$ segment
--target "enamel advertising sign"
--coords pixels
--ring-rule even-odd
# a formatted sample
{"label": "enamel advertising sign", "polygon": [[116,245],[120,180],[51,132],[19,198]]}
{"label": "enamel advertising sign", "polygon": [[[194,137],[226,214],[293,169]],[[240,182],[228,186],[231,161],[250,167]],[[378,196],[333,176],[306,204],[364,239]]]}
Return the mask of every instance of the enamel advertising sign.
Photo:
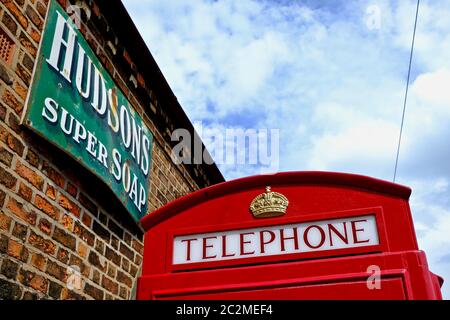
{"label": "enamel advertising sign", "polygon": [[51,1],[31,88],[27,101],[27,108],[23,120],[24,124],[71,156],[108,185],[136,221],[144,216],[147,209],[151,152],[153,136],[133,107],[105,69],[75,24],[59,4]]}

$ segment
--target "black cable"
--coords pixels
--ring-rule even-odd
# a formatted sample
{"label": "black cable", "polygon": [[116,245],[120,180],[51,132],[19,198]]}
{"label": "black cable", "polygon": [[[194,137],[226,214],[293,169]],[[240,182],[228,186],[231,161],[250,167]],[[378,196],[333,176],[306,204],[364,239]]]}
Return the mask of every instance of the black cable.
{"label": "black cable", "polygon": [[393,181],[394,183],[396,180],[397,172],[401,143],[405,117],[409,88],[410,79],[412,62],[414,49],[415,40],[417,25],[419,8],[420,4],[420,0],[417,0],[417,4],[415,20],[414,29],[411,48],[409,63],[408,75],[407,79],[405,97],[404,101],[402,118],[399,137],[397,152],[395,166]]}

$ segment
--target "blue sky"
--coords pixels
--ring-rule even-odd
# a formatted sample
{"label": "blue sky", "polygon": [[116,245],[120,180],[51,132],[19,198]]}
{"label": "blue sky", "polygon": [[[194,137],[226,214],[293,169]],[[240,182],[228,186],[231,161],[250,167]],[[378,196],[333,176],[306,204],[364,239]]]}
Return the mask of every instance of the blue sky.
{"label": "blue sky", "polygon": [[[201,121],[205,127],[220,131],[226,128],[280,129],[280,171],[316,170],[339,171],[368,175],[392,181],[404,94],[416,1],[370,0],[347,1],[329,0],[280,1],[224,0],[217,1],[151,0],[123,0],[132,17],[179,101],[192,121]],[[418,26],[409,98],[397,182],[413,187],[411,205],[420,247],[426,251],[432,271],[449,280],[444,287],[444,296],[450,299],[450,147],[450,1],[422,0]],[[224,166],[220,167],[227,179],[260,173],[257,166]]]}

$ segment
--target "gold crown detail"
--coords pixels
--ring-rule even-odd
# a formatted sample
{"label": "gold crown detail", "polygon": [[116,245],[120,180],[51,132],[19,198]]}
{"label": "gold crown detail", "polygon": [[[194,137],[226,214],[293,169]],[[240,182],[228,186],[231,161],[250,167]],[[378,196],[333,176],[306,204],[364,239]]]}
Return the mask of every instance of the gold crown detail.
{"label": "gold crown detail", "polygon": [[258,218],[262,218],[277,217],[285,214],[289,203],[288,199],[284,195],[280,193],[274,192],[271,191],[271,187],[267,185],[265,193],[259,195],[254,198],[250,205],[250,210],[254,216]]}

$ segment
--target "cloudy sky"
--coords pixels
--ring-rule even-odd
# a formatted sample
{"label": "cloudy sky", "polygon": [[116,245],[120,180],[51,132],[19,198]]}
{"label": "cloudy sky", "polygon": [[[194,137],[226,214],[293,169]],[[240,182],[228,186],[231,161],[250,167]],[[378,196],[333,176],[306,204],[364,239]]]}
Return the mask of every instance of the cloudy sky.
{"label": "cloudy sky", "polygon": [[[123,0],[137,26],[178,99],[192,121],[202,121],[202,127],[224,133],[226,128],[263,129],[279,129],[279,170],[328,170],[362,174],[392,181],[403,102],[416,4],[416,0],[359,0],[351,1],[337,0],[259,1],[245,0],[193,1],[177,0]],[[444,287],[445,297],[450,299],[450,147],[450,2],[446,0],[422,0],[419,18],[409,97],[397,181],[413,188],[411,204],[420,247],[427,252],[432,271],[445,277],[448,281]],[[261,173],[261,165],[224,165],[219,166],[227,179]]]}

